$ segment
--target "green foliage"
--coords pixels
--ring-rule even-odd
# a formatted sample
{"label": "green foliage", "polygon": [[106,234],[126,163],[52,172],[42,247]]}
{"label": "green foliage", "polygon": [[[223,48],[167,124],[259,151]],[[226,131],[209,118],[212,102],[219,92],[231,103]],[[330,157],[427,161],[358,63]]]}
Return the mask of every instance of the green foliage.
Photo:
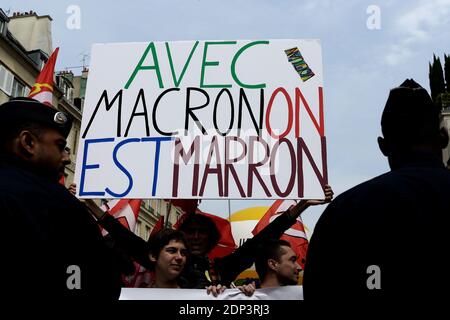
{"label": "green foliage", "polygon": [[[450,83],[450,56],[444,55],[444,65],[445,73],[443,70],[440,58],[433,55],[433,62],[429,64],[429,79],[430,83],[431,95],[434,103],[440,107],[444,106],[443,105],[442,100],[442,95],[448,96]],[[444,78],[444,73],[445,75],[445,81]]]}

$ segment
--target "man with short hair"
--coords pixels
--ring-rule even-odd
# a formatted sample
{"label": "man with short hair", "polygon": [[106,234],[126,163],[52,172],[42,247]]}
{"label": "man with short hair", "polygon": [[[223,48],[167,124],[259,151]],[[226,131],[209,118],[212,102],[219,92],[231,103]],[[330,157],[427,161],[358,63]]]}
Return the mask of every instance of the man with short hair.
{"label": "man with short hair", "polygon": [[71,127],[71,120],[66,114],[33,99],[25,98],[18,98],[0,105],[0,214],[3,229],[0,233],[0,243],[2,255],[2,288],[10,299],[24,298],[45,300],[75,298],[117,299],[120,293],[120,279],[114,254],[106,247],[95,221],[83,204],[58,182],[64,164],[66,139]]}
{"label": "man with short hair", "polygon": [[441,152],[448,144],[448,134],[445,128],[440,127],[439,110],[433,103],[425,89],[412,80],[407,80],[398,87],[391,90],[381,120],[382,137],[378,138],[379,149],[388,159],[391,171],[359,185],[338,196],[326,209],[317,223],[309,245],[303,280],[305,299],[386,298],[425,298],[440,296],[448,287],[448,260],[446,256],[450,246],[448,234],[450,207],[450,171],[445,169]]}
{"label": "man with short hair", "polygon": [[299,279],[301,268],[297,261],[297,256],[291,247],[289,242],[279,239],[281,240],[274,240],[268,241],[262,245],[255,262],[256,271],[260,280],[260,287],[263,288],[284,286],[291,285],[297,285]]}

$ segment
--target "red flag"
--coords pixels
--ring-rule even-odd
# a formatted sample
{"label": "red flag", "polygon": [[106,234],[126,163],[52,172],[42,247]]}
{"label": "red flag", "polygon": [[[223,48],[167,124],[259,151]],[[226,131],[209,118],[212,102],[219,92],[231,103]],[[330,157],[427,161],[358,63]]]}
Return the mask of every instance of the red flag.
{"label": "red flag", "polygon": [[210,259],[218,258],[232,253],[237,247],[233,238],[231,226],[230,222],[226,219],[222,218],[218,216],[203,212],[197,208],[197,214],[201,214],[208,217],[213,220],[221,236],[218,243],[212,250],[208,255]]}
{"label": "red flag", "polygon": [[[29,97],[37,100],[46,105],[53,106],[53,89],[54,83],[53,79],[54,73],[54,69],[56,62],[57,57],[59,50],[58,46],[52,54],[36,79],[34,84],[28,96]],[[63,174],[59,181],[60,184],[65,185],[65,178]]]}
{"label": "red flag", "polygon": [[[147,269],[136,262],[134,262],[135,271],[133,275],[131,276],[124,277],[123,280],[126,287],[151,287],[155,277],[153,271]],[[150,239],[153,236],[158,232],[164,228],[164,217],[162,214],[154,226],[149,236]]]}
{"label": "red flag", "polygon": [[53,82],[54,70],[56,61],[59,50],[57,47],[48,60],[41,72],[38,76],[35,83],[31,89],[29,94],[29,98],[35,99],[46,105],[52,106],[53,98],[53,92],[54,80]]}
{"label": "red flag", "polygon": [[[134,232],[142,201],[141,199],[115,199],[117,200],[112,200],[102,206],[102,209],[106,211],[113,216],[123,225],[130,230]],[[134,263],[135,272],[131,275],[127,276],[122,275],[122,280],[125,287],[149,287],[153,278],[151,272],[143,267],[139,263],[135,262]],[[102,231],[104,235],[108,233],[103,229]]]}
{"label": "red flag", "polygon": [[140,208],[142,200],[140,199],[119,199],[115,200],[111,200],[101,208],[106,211],[117,219],[126,227],[130,230],[134,232],[135,230],[136,223]]}
{"label": "red flag", "polygon": [[[221,236],[218,243],[211,251],[207,256],[211,259],[222,257],[232,253],[237,247],[233,238],[231,226],[230,222],[226,219],[222,218],[218,216],[203,212],[199,209],[197,209],[195,214],[200,214],[205,216],[211,219],[215,224]],[[175,230],[179,228],[179,227],[190,213],[184,213],[178,220],[174,225]]]}
{"label": "red flag", "polygon": [[174,229],[178,230],[181,225],[188,216],[189,215],[193,213],[186,213],[186,212],[182,214],[173,226]]}
{"label": "red flag", "polygon": [[149,238],[150,238],[156,234],[158,232],[164,228],[164,217],[162,214],[154,226],[149,236]]}
{"label": "red flag", "polygon": [[[308,241],[302,220],[299,215],[295,224],[282,235],[280,239],[286,240],[290,243],[292,248],[298,257],[297,261],[302,268],[304,267],[308,245]],[[251,234],[255,235],[258,233],[272,221],[282,213],[298,202],[291,200],[276,200],[260,220],[253,230]]]}
{"label": "red flag", "polygon": [[196,211],[199,201],[200,200],[194,199],[167,199],[166,201],[171,203],[171,204],[180,208],[185,213],[192,213]]}

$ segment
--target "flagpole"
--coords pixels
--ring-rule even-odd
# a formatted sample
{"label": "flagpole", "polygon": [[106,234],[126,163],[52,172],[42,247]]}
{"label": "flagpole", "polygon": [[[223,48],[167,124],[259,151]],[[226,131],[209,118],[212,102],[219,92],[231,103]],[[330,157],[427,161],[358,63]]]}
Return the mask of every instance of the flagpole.
{"label": "flagpole", "polygon": [[165,228],[168,228],[169,220],[170,210],[171,212],[172,206],[172,201],[170,200],[166,205],[166,212],[165,219],[166,219],[164,224]]}

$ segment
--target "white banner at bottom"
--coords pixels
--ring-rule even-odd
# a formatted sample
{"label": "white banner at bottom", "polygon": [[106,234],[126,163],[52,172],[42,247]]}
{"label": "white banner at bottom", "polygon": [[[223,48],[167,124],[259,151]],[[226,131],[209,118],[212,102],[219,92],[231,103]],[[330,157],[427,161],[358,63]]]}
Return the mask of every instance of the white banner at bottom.
{"label": "white banner at bottom", "polygon": [[284,286],[273,288],[257,289],[251,297],[248,297],[237,289],[227,289],[217,297],[214,297],[206,293],[206,289],[167,289],[145,288],[122,288],[119,300],[303,300],[303,290],[302,286]]}

